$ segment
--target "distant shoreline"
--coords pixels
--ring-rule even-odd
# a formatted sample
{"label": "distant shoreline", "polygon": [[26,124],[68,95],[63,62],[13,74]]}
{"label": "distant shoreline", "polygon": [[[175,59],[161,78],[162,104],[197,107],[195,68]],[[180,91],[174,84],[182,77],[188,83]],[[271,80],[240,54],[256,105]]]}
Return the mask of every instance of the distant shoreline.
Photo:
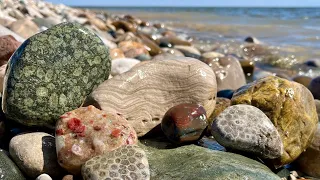
{"label": "distant shoreline", "polygon": [[254,9],[258,8],[259,9],[268,9],[272,8],[283,9],[315,9],[320,8],[320,6],[312,7],[307,7],[309,6],[303,7],[294,7],[296,6],[288,7],[282,7],[278,6],[274,7],[272,6],[266,7],[258,6],[256,7],[252,6],[245,7],[247,6],[217,6],[213,7],[203,6],[71,6],[69,7],[78,8],[83,8],[96,9],[115,8],[120,8],[118,9],[124,8],[122,9],[129,8],[163,8],[182,9],[187,9],[204,8],[208,9],[215,8],[220,9],[231,8],[229,9],[236,8],[241,8]]}

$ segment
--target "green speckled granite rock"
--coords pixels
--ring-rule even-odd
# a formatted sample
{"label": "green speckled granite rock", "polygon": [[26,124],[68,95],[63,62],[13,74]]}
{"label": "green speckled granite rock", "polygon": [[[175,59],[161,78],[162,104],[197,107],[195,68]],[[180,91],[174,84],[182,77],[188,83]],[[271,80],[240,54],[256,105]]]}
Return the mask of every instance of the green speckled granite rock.
{"label": "green speckled granite rock", "polygon": [[7,117],[28,126],[44,126],[52,128],[59,116],[68,111],[75,109],[81,105],[85,97],[98,85],[108,78],[111,67],[111,62],[109,56],[109,50],[95,34],[78,24],[74,23],[62,23],[29,38],[20,46],[10,59],[4,82],[3,110]]}
{"label": "green speckled granite rock", "polygon": [[14,164],[12,160],[6,155],[4,151],[0,149],[0,179],[3,180],[23,180],[25,179],[18,167]]}
{"label": "green speckled granite rock", "polygon": [[150,171],[151,174],[150,179],[155,180],[178,180],[182,179],[187,180],[193,180],[197,179],[206,180],[224,180],[228,179],[237,180],[255,180],[259,179],[270,180],[279,180],[281,179],[264,165],[258,162],[240,155],[207,149],[199,146],[191,145],[181,147],[173,149],[161,149],[163,150],[145,146],[141,144],[139,145],[146,151],[149,163]]}

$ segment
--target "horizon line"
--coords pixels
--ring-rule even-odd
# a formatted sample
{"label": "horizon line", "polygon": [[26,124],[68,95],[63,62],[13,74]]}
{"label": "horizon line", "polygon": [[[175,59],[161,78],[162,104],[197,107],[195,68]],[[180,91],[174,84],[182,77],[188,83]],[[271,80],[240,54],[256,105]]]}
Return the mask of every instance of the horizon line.
{"label": "horizon line", "polygon": [[134,6],[128,5],[129,6],[114,5],[110,6],[106,5],[67,5],[71,7],[84,8],[128,8],[126,7],[135,8],[320,8],[320,6],[138,6],[132,5]]}

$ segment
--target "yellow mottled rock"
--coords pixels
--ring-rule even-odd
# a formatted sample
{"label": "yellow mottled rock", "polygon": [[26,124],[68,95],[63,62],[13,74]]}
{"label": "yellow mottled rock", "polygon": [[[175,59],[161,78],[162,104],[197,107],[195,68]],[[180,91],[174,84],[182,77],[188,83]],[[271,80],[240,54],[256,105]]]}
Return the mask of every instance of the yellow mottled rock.
{"label": "yellow mottled rock", "polygon": [[270,77],[263,78],[246,85],[236,91],[233,96],[232,100],[232,104],[250,104],[262,110],[271,120],[279,132],[284,146],[284,152],[281,157],[272,161],[275,167],[279,167],[292,162],[294,160],[309,146],[316,130],[318,119],[316,108],[311,92],[304,86],[298,83],[289,81],[275,76],[268,76]]}

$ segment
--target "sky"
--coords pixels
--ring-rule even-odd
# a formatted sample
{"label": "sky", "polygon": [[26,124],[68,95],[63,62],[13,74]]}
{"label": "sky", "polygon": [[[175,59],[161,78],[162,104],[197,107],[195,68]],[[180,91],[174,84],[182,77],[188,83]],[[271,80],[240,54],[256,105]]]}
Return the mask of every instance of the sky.
{"label": "sky", "polygon": [[266,7],[320,7],[320,0],[46,0],[57,4],[60,3],[72,6],[167,6],[180,7],[178,6],[186,7],[190,6],[193,7],[197,6],[204,7],[215,7],[219,6],[226,7],[230,6],[233,7],[261,7],[259,6]]}

